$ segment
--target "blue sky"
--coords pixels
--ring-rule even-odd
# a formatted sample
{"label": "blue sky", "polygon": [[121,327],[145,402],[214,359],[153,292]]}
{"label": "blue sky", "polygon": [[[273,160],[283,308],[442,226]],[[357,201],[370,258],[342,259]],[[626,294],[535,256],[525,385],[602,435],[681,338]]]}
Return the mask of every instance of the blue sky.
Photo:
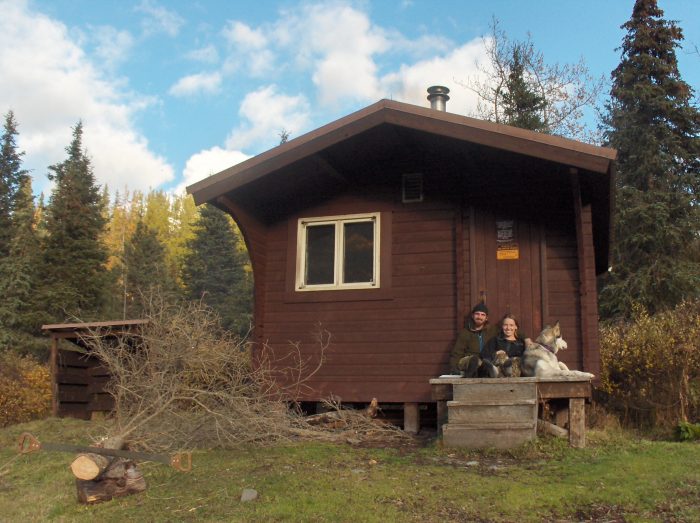
{"label": "blue sky", "polygon": [[[474,115],[475,97],[460,84],[476,75],[475,63],[484,59],[483,39],[494,15],[511,39],[524,39],[528,32],[548,62],[571,63],[583,57],[593,75],[607,78],[618,62],[623,31],[619,28],[631,15],[633,0],[437,1],[409,0],[353,1],[73,0],[0,0],[0,113],[13,109],[20,126],[19,147],[26,152],[25,165],[32,170],[36,192],[49,189],[46,166],[63,160],[74,123],[83,119],[85,141],[99,184],[108,184],[111,190],[159,188],[174,191],[276,145],[282,128],[297,136],[386,97],[427,107],[424,90],[431,84],[447,85],[452,90],[448,112]],[[677,50],[683,79],[700,90],[700,56],[689,51],[700,44],[700,3],[695,0],[659,0],[667,19],[677,20],[685,32],[685,48]]]}

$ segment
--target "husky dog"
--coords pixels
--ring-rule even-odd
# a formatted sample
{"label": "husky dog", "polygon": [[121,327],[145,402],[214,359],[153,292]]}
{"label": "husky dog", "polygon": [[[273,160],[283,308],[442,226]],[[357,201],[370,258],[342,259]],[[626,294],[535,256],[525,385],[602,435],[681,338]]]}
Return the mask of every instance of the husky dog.
{"label": "husky dog", "polygon": [[553,326],[546,325],[534,343],[526,338],[524,352],[521,363],[521,376],[526,377],[536,377],[540,378],[555,377],[575,377],[592,379],[594,375],[586,372],[571,370],[563,363],[558,361],[556,353],[567,348],[567,343],[562,339],[559,321]]}

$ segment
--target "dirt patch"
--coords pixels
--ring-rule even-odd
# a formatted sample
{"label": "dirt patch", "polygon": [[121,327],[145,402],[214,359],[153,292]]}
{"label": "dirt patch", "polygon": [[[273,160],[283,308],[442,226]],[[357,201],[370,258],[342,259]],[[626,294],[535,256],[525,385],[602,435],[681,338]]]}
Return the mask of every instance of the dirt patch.
{"label": "dirt patch", "polygon": [[613,523],[624,523],[628,521],[625,516],[625,510],[621,507],[614,505],[597,504],[577,510],[575,514],[575,519],[582,522]]}

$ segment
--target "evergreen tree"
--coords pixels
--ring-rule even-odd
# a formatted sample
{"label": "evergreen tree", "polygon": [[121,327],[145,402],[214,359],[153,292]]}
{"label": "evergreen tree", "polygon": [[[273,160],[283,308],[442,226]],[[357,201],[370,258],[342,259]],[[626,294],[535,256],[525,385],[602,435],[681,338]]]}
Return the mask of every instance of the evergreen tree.
{"label": "evergreen tree", "polygon": [[17,126],[13,112],[9,111],[5,117],[4,130],[0,142],[0,260],[8,256],[13,232],[13,221],[12,217],[17,196],[27,176],[27,171],[22,169],[22,157],[24,153],[18,151],[16,146]]}
{"label": "evergreen tree", "polygon": [[621,63],[612,73],[611,97],[604,122],[607,143],[618,150],[616,212],[614,227],[613,265],[600,297],[602,315],[608,317],[629,314],[633,302],[639,302],[652,312],[672,307],[684,298],[700,295],[700,261],[697,256],[697,236],[700,226],[698,211],[698,196],[700,169],[700,113],[692,104],[693,90],[680,77],[675,51],[683,38],[681,29],[673,22],[665,20],[655,0],[636,0],[630,20],[621,27],[628,32],[623,38]]}
{"label": "evergreen tree", "polygon": [[584,60],[571,64],[548,64],[541,52],[536,49],[529,34],[524,41],[514,41],[499,27],[498,20],[494,18],[491,24],[491,33],[484,41],[487,63],[476,65],[480,75],[465,81],[463,85],[478,96],[475,116],[496,122],[592,142],[597,139],[586,127],[583,121],[584,111],[593,107],[604,85],[603,78],[597,79],[591,78]]}
{"label": "evergreen tree", "polygon": [[510,70],[504,85],[505,89],[500,92],[503,115],[503,123],[521,128],[546,132],[549,130],[543,120],[542,115],[546,107],[546,99],[535,91],[526,78],[526,68],[523,44],[515,43],[512,48],[511,57],[509,65]]}
{"label": "evergreen tree", "polygon": [[139,221],[136,226],[136,230],[125,247],[124,258],[125,269],[124,283],[126,314],[129,317],[141,316],[144,310],[143,303],[152,293],[156,293],[162,298],[168,299],[174,296],[174,285],[166,265],[166,256],[165,249],[156,232],[148,227],[143,221]]}
{"label": "evergreen tree", "polygon": [[48,177],[56,183],[47,210],[46,223],[47,237],[45,242],[43,275],[44,279],[45,302],[50,321],[62,321],[70,317],[77,317],[85,320],[99,317],[109,292],[107,285],[109,280],[106,270],[107,253],[102,241],[105,225],[105,218],[103,214],[103,198],[95,179],[90,161],[82,147],[83,126],[80,121],[73,130],[73,140],[66,150],[68,157],[64,162],[49,167],[52,172]]}
{"label": "evergreen tree", "polygon": [[32,306],[36,284],[36,272],[39,253],[39,248],[35,232],[35,214],[30,178],[27,171],[22,168],[22,157],[24,153],[16,149],[17,124],[11,111],[6,115],[0,155],[0,348],[12,348],[18,350],[28,350],[26,337],[38,330],[39,322],[34,318]]}
{"label": "evergreen tree", "polygon": [[221,211],[210,205],[204,205],[200,211],[200,217],[194,227],[194,237],[188,242],[189,252],[185,255],[182,273],[183,280],[188,298],[192,300],[202,300],[220,315],[223,327],[242,335],[249,330],[252,308],[252,280],[246,268],[246,258],[240,237],[234,230],[228,217]]}
{"label": "evergreen tree", "polygon": [[35,229],[35,212],[30,178],[26,175],[13,204],[15,210],[13,216],[13,235],[9,248],[9,255],[0,262],[0,348],[11,347],[17,350],[28,351],[36,344],[31,338],[39,333],[41,319],[37,312],[37,302],[35,294],[37,286],[37,276],[41,252]]}

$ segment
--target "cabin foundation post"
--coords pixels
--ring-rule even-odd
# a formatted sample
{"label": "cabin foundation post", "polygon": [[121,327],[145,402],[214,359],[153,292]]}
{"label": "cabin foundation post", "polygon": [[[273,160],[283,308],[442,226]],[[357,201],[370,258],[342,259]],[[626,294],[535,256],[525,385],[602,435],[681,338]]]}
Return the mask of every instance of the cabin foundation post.
{"label": "cabin foundation post", "polygon": [[415,403],[406,402],[404,405],[404,431],[408,433],[415,434],[419,432],[420,423],[419,404]]}
{"label": "cabin foundation post", "polygon": [[569,443],[571,447],[578,448],[584,448],[586,444],[585,433],[585,398],[569,398]]}
{"label": "cabin foundation post", "polygon": [[446,400],[439,400],[436,402],[437,412],[437,435],[442,437],[442,431],[443,425],[448,422],[448,409]]}
{"label": "cabin foundation post", "polygon": [[567,406],[566,408],[562,408],[556,411],[554,416],[555,420],[555,425],[566,429],[569,422],[569,409]]}

